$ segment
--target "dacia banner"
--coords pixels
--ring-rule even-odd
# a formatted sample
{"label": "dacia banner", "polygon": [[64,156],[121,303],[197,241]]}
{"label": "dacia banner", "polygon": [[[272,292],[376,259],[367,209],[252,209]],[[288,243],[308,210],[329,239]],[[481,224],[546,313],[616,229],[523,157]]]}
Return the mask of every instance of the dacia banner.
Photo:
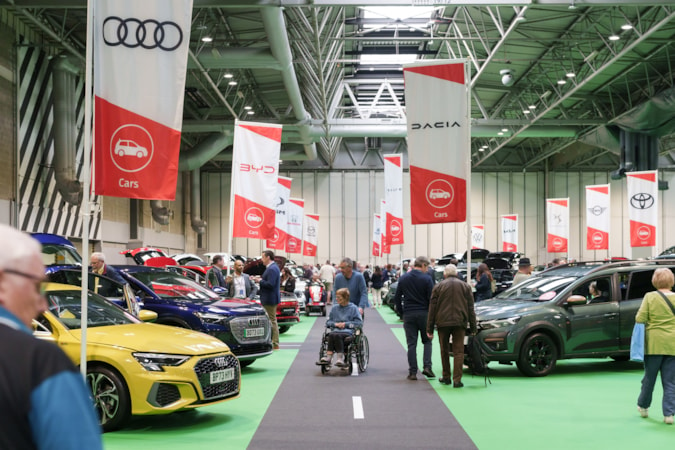
{"label": "dacia banner", "polygon": [[402,187],[402,155],[398,154],[390,154],[388,155],[383,155],[384,166],[385,201],[387,207],[386,226],[389,245],[398,245],[404,243],[403,232],[403,210]]}
{"label": "dacia banner", "polygon": [[609,250],[610,214],[610,184],[604,184],[602,185],[590,185],[585,187],[586,193],[586,248],[589,250]]}
{"label": "dacia banner", "polygon": [[313,214],[307,214],[304,216],[303,233],[303,256],[315,257],[317,255],[319,220],[319,215]]}
{"label": "dacia banner", "polygon": [[470,139],[470,112],[468,84],[470,78],[466,61],[459,62],[437,61],[426,61],[404,66],[408,151],[410,175],[411,217],[412,224],[462,222],[466,220],[467,182],[469,175]]}
{"label": "dacia banner", "polygon": [[373,256],[379,257],[381,256],[380,249],[381,227],[380,229],[381,220],[380,215],[374,213],[373,230],[372,253]]}
{"label": "dacia banner", "polygon": [[94,193],[98,195],[142,199],[175,200],[188,50],[193,0],[118,0],[112,1],[94,0],[92,4],[93,15],[94,123],[93,158],[94,174],[92,181]]}
{"label": "dacia banner", "polygon": [[472,235],[471,237],[472,241],[472,249],[480,249],[485,248],[484,239],[485,235],[484,232],[484,225],[482,224],[480,225],[472,225],[471,229]]}
{"label": "dacia banner", "polygon": [[546,199],[547,227],[547,251],[553,253],[568,252],[569,228],[569,198]]}
{"label": "dacia banner", "polygon": [[271,249],[281,250],[285,250],[285,246],[287,238],[287,213],[289,200],[290,196],[292,179],[291,178],[279,176],[278,179],[277,189],[275,223],[274,233],[272,239],[267,240],[267,247]]}
{"label": "dacia banner", "polygon": [[630,243],[631,247],[645,247],[656,246],[656,227],[658,219],[657,205],[658,185],[657,171],[643,171],[639,172],[626,172],[627,182],[628,203],[630,226]]}
{"label": "dacia banner", "polygon": [[501,215],[502,235],[502,251],[514,252],[518,252],[518,215]]}
{"label": "dacia banner", "polygon": [[289,201],[288,213],[287,232],[286,252],[290,254],[295,253],[299,254],[302,253],[303,231],[304,199],[290,198]]}
{"label": "dacia banner", "polygon": [[387,234],[386,225],[386,204],[385,200],[381,200],[380,217],[381,222],[380,226],[381,234],[381,240],[380,244],[381,254],[391,254],[391,248],[389,244],[389,238]]}
{"label": "dacia banner", "polygon": [[233,148],[232,173],[232,194],[234,203],[233,220],[233,237],[264,239],[274,239],[274,234],[278,185],[278,171],[282,125],[235,121]]}

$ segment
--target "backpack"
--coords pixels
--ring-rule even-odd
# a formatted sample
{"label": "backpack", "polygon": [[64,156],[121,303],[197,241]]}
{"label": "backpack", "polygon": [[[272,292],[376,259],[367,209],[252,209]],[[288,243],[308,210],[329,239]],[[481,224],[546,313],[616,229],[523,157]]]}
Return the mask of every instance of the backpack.
{"label": "backpack", "polygon": [[465,363],[468,367],[472,375],[483,375],[485,378],[486,387],[488,382],[492,383],[489,377],[488,359],[478,340],[475,336],[469,336],[468,342],[466,346],[465,355]]}

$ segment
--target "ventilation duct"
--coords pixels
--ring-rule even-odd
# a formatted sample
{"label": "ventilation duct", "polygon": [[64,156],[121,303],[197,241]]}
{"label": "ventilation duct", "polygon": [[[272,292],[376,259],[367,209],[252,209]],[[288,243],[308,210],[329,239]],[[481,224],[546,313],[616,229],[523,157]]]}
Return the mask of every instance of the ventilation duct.
{"label": "ventilation duct", "polygon": [[[647,134],[628,131],[622,129],[619,133],[620,145],[620,163],[619,168],[611,173],[611,179],[619,179],[625,176],[625,172],[658,170],[658,138]],[[668,182],[659,181],[659,189],[664,190],[668,189]]]}
{"label": "ventilation duct", "polygon": [[233,143],[232,131],[227,132],[215,133],[210,135],[201,142],[195,146],[192,150],[180,152],[179,167],[179,171],[190,171],[198,169],[216,156]]}
{"label": "ventilation duct", "polygon": [[200,197],[200,172],[198,168],[190,172],[191,180],[191,222],[191,226],[194,231],[199,234],[205,234],[207,223],[201,218]]}
{"label": "ventilation duct", "polygon": [[153,220],[161,225],[168,225],[170,217],[170,213],[168,209],[162,205],[161,201],[157,200],[150,200],[150,205],[152,210],[152,214]]}

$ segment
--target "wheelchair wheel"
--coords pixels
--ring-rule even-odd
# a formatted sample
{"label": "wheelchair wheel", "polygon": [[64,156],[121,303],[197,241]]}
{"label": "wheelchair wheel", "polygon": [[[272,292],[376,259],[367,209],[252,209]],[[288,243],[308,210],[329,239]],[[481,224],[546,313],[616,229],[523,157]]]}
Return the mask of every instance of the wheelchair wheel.
{"label": "wheelchair wheel", "polygon": [[358,365],[360,372],[365,372],[367,369],[369,361],[369,346],[367,336],[363,335],[362,334],[358,342],[358,346],[356,352],[356,356]]}
{"label": "wheelchair wheel", "polygon": [[322,374],[326,374],[328,372],[329,368],[330,367],[326,365],[322,365],[320,366],[321,368],[321,372]]}

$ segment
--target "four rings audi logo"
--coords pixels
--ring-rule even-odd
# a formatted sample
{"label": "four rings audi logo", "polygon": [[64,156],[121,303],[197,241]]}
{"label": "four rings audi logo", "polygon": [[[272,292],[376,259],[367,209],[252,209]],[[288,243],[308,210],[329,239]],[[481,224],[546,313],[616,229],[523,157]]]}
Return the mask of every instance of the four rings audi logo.
{"label": "four rings audi logo", "polygon": [[630,199],[630,203],[633,208],[644,210],[642,209],[648,209],[652,207],[654,203],[654,197],[648,193],[640,193],[633,195]]}
{"label": "four rings audi logo", "polygon": [[259,318],[249,318],[248,321],[248,325],[254,327],[263,325],[262,320]]}
{"label": "four rings audi logo", "polygon": [[165,51],[172,51],[177,49],[181,44],[183,40],[183,33],[180,27],[175,22],[169,21],[160,22],[156,20],[152,19],[141,20],[133,18],[125,19],[115,16],[109,16],[103,21],[102,32],[102,36],[105,43],[110,46],[116,46],[121,45],[128,48],[134,48],[141,47],[147,49],[153,49],[158,48]]}

